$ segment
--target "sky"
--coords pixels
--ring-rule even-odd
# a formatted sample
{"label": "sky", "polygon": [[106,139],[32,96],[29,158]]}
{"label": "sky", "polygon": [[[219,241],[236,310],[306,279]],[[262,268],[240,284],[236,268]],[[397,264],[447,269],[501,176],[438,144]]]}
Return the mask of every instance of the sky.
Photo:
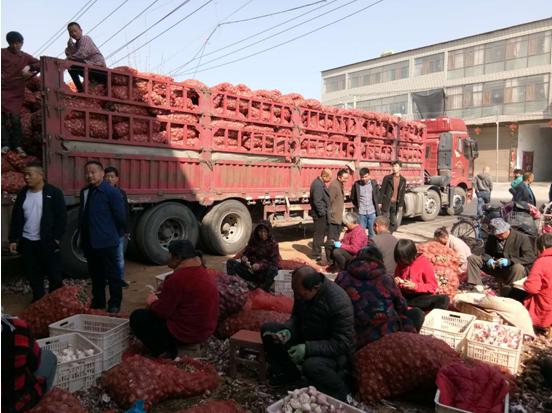
{"label": "sky", "polygon": [[[2,0],[1,5],[1,25],[2,47],[6,47],[5,34],[12,30],[19,31],[25,38],[23,50],[34,55],[62,56],[68,37],[65,26],[81,10],[86,11],[77,20],[107,58],[109,67],[128,65],[142,71],[171,74],[178,80],[194,78],[212,86],[220,82],[243,83],[254,89],[280,89],[283,93],[298,92],[309,98],[320,98],[321,84],[320,71],[377,57],[385,50],[397,52],[545,18],[552,16],[552,3],[548,0],[281,0],[95,0]],[[174,12],[151,29],[147,29],[176,8]],[[267,52],[262,50],[290,41]],[[347,14],[352,16],[332,25]],[[149,6],[151,6],[132,22],[127,24]],[[245,38],[249,39],[228,47]],[[278,13],[293,8],[297,10]]]}

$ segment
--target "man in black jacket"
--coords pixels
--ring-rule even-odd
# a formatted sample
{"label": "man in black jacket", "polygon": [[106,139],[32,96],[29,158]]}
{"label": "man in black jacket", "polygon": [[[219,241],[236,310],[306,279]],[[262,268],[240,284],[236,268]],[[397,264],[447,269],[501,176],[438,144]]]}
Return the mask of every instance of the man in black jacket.
{"label": "man in black jacket", "polygon": [[263,343],[269,364],[270,382],[273,385],[293,383],[302,377],[296,365],[302,365],[302,372],[308,382],[320,391],[340,400],[345,400],[349,390],[347,383],[349,358],[354,350],[354,320],[352,303],[347,293],[336,284],[330,281],[311,267],[305,266],[294,271],[292,278],[292,287],[296,298],[290,320],[285,323],[266,323],[261,328]]}
{"label": "man in black jacket", "polygon": [[369,168],[361,168],[359,172],[360,179],[354,183],[351,192],[351,200],[357,210],[359,217],[359,222],[363,227],[369,231],[369,237],[372,238],[375,236],[374,227],[374,222],[377,216],[381,215],[381,212],[379,204],[379,188],[376,180],[371,178]]}
{"label": "man in black jacket", "polygon": [[66,207],[63,194],[59,189],[45,182],[43,167],[37,163],[31,163],[25,168],[24,175],[26,185],[18,194],[13,208],[9,236],[9,249],[11,253],[21,252],[26,275],[31,287],[33,295],[33,302],[39,299],[45,294],[44,283],[44,274],[48,278],[50,292],[62,286],[62,274],[60,254],[60,242],[66,227]]}
{"label": "man in black jacket", "polygon": [[485,253],[481,256],[472,255],[468,257],[468,283],[476,290],[482,292],[483,288],[481,278],[481,271],[498,278],[506,287],[502,294],[506,296],[513,282],[526,277],[531,266],[536,259],[536,254],[532,243],[528,236],[515,230],[511,229],[510,225],[501,218],[493,218],[490,223],[491,234],[488,238],[485,245]]}
{"label": "man in black jacket", "polygon": [[319,262],[321,259],[321,248],[324,243],[328,230],[328,222],[329,194],[327,185],[331,180],[332,174],[330,169],[323,169],[320,176],[313,181],[310,188],[310,204],[311,208],[309,213],[313,219],[314,228],[312,252],[312,257]]}
{"label": "man in black jacket", "polygon": [[536,199],[534,193],[531,188],[531,183],[534,182],[534,174],[531,172],[525,172],[523,176],[523,181],[515,188],[514,192],[513,201],[516,202],[525,202],[534,206],[536,206]]}
{"label": "man in black jacket", "polygon": [[400,173],[402,163],[397,160],[392,163],[393,173],[384,177],[380,191],[381,203],[382,204],[381,209],[382,213],[389,217],[390,221],[390,230],[392,234],[399,226],[398,217],[401,214],[404,207],[404,203],[406,187],[406,180]]}

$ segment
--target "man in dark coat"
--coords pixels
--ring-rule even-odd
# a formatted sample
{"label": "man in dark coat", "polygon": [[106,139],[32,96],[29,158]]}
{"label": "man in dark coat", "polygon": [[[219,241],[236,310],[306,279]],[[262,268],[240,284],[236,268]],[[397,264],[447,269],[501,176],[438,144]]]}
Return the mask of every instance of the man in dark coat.
{"label": "man in dark coat", "polygon": [[349,357],[354,350],[354,320],[352,303],[346,292],[336,284],[330,281],[311,267],[305,266],[294,271],[292,278],[292,286],[296,299],[290,320],[285,323],[266,323],[260,328],[269,365],[270,383],[274,385],[293,383],[302,377],[296,365],[302,365],[302,372],[308,382],[320,391],[340,400],[345,400],[349,390],[346,383]]}
{"label": "man in dark coat", "polygon": [[390,233],[394,232],[399,227],[398,216],[401,214],[404,207],[404,203],[406,188],[406,180],[400,173],[402,163],[397,160],[392,163],[393,173],[385,176],[383,180],[380,192],[381,202],[381,212],[390,218]]}
{"label": "man in dark coat", "polygon": [[332,175],[330,169],[323,169],[320,176],[313,181],[310,188],[310,195],[309,199],[311,208],[309,212],[313,219],[314,229],[312,251],[312,258],[317,261],[321,261],[321,248],[325,241],[325,238],[328,232],[328,213],[330,201],[327,185],[331,180]]}
{"label": "man in dark coat", "polygon": [[44,283],[44,274],[48,278],[50,292],[62,286],[62,273],[60,253],[60,243],[66,227],[66,207],[63,194],[60,189],[45,182],[43,168],[39,163],[29,164],[25,169],[24,176],[26,185],[17,196],[12,213],[9,236],[9,248],[12,253],[19,251],[23,257],[25,272],[30,284],[33,295],[33,302],[39,299],[45,294]]}
{"label": "man in dark coat", "polygon": [[491,234],[488,238],[485,245],[485,253],[480,256],[472,255],[468,257],[468,282],[476,291],[483,291],[481,276],[482,271],[497,278],[505,285],[507,290],[511,287],[512,283],[527,276],[529,269],[536,259],[536,253],[532,243],[528,236],[515,230],[511,229],[510,225],[501,218],[493,218],[490,224]]}
{"label": "man in dark coat", "polygon": [[523,176],[523,181],[515,189],[513,200],[515,202],[525,202],[534,206],[536,206],[536,199],[534,194],[530,186],[533,181],[534,183],[534,174],[531,172],[525,172]]}
{"label": "man in dark coat", "polygon": [[331,251],[335,241],[339,241],[340,236],[343,224],[344,206],[345,193],[344,189],[344,185],[349,180],[350,174],[348,169],[342,169],[338,171],[336,179],[331,183],[328,190],[330,203],[328,218],[329,226],[326,246],[326,257],[330,266],[332,263]]}
{"label": "man in dark coat", "polygon": [[379,195],[379,187],[376,180],[371,178],[369,168],[361,168],[359,172],[360,179],[353,184],[351,192],[351,200],[358,212],[359,216],[359,222],[363,228],[367,229],[369,233],[369,237],[373,238],[375,234],[374,229],[374,224],[375,218],[381,214]]}

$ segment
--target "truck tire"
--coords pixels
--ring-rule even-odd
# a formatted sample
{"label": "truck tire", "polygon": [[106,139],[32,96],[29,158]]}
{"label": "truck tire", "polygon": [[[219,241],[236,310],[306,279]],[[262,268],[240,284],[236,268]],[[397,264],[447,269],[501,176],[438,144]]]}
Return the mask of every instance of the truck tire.
{"label": "truck tire", "polygon": [[185,239],[190,240],[195,247],[199,236],[199,226],[197,220],[191,210],[186,206],[176,202],[167,202],[158,205],[143,213],[138,222],[135,235],[137,245],[140,251],[147,260],[153,263],[160,265],[166,264],[169,258],[168,245],[172,240]]}
{"label": "truck tire", "polygon": [[428,190],[426,194],[424,194],[421,217],[423,221],[429,221],[434,220],[438,216],[441,209],[441,200],[439,194],[434,190]]}
{"label": "truck tire", "polygon": [[251,234],[252,228],[252,221],[250,213],[246,206],[236,200],[228,200],[216,205],[203,217],[201,231],[204,244],[213,252],[222,255],[230,255],[242,250],[246,246]]}
{"label": "truck tire", "polygon": [[464,209],[466,202],[467,198],[466,196],[466,192],[463,188],[459,187],[455,187],[454,190],[453,200],[451,204],[446,210],[448,215],[458,215],[462,213]]}
{"label": "truck tire", "polygon": [[78,231],[79,223],[78,219],[79,212],[78,208],[73,208],[67,212],[67,225],[65,233],[61,241],[61,257],[64,274],[71,278],[86,278],[88,275],[87,261],[82,251],[79,246],[79,236]]}

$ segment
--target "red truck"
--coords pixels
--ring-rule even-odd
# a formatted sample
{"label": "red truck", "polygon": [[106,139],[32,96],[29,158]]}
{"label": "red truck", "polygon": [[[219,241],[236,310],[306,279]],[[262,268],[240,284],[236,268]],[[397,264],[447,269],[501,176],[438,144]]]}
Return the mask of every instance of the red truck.
{"label": "red truck", "polygon": [[[251,91],[242,85],[223,84],[210,88],[193,81],[176,82],[164,76],[139,73],[129,68],[101,69],[83,65],[86,91],[77,94],[66,85],[68,62],[43,56],[41,63],[42,158],[48,181],[63,189],[68,210],[68,228],[61,245],[66,273],[80,275],[86,272],[85,261],[79,250],[77,229],[79,192],[84,185],[83,166],[90,158],[117,167],[131,206],[132,240],[140,256],[159,265],[167,260],[167,244],[174,239],[187,238],[196,243],[201,238],[204,247],[217,254],[232,254],[244,248],[252,229],[252,222],[264,218],[279,226],[309,222],[309,186],[324,167],[336,171],[347,166],[356,170],[366,165],[379,181],[390,172],[391,160],[398,159],[403,162],[402,172],[409,182],[404,216],[432,220],[443,210],[453,214],[460,212],[471,193],[471,177],[478,146],[469,137],[463,120],[443,117],[420,122],[404,121],[390,115],[326,107],[314,100],[306,100],[295,94],[281,96],[275,91]],[[94,86],[87,81],[91,70],[104,73],[106,84]]]}

